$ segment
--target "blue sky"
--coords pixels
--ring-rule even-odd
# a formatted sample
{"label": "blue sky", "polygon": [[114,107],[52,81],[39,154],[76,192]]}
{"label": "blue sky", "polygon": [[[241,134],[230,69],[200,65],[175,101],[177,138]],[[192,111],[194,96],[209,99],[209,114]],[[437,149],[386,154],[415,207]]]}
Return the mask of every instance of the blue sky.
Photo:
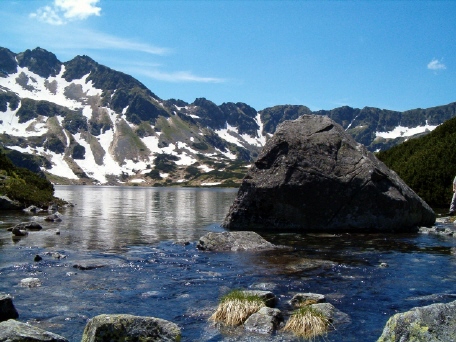
{"label": "blue sky", "polygon": [[162,99],[176,98],[191,102],[202,96],[220,105],[224,102],[244,102],[259,110],[279,104],[303,104],[314,110],[335,108],[345,105],[360,108],[367,106],[396,110],[433,107],[456,101],[456,1],[230,1],[66,0],[0,1],[0,45],[17,53],[40,46],[54,53],[63,63],[78,55],[88,55],[101,64],[134,76]]}

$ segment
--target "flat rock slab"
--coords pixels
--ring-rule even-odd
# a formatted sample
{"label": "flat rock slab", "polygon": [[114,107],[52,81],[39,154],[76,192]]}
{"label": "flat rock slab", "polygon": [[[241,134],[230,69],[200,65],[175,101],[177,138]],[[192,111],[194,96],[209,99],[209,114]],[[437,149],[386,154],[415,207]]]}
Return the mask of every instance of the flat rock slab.
{"label": "flat rock slab", "polygon": [[180,329],[176,324],[162,319],[151,317],[146,317],[118,314],[111,315],[103,314],[90,319],[86,326],[82,337],[81,342],[96,342],[123,341],[146,341],[148,342],[159,341],[163,342],[180,341],[181,335]]}
{"label": "flat rock slab", "polygon": [[0,323],[0,342],[39,342],[41,341],[46,342],[68,342],[67,339],[59,335],[43,330],[39,328],[35,327],[11,319]]}
{"label": "flat rock slab", "polygon": [[406,342],[410,341],[419,342],[431,342],[456,341],[456,300],[447,304],[440,303],[422,307],[416,307],[406,312],[396,314],[390,318],[386,324],[382,334],[377,342]]}
{"label": "flat rock slab", "polygon": [[210,232],[201,237],[196,247],[201,250],[212,251],[250,251],[269,250],[277,248],[277,247],[263,238],[257,233],[249,231],[240,231],[236,232],[226,232],[218,233]]}

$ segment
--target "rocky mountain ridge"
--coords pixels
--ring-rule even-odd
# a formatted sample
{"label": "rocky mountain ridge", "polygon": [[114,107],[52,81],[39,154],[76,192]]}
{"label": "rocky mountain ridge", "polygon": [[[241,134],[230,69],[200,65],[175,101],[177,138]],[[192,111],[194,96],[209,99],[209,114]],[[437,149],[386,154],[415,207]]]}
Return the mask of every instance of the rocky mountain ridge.
{"label": "rocky mountain ridge", "polygon": [[357,140],[372,150],[385,149],[418,134],[424,134],[456,114],[456,103],[434,108],[397,112],[368,107],[361,109],[342,107],[327,111],[313,112],[303,105],[287,105],[271,107],[259,111],[244,103],[225,103],[218,105],[204,98],[198,98],[192,103],[175,99],[163,100],[133,77],[99,64],[87,56],[78,56],[67,62],[61,63],[52,52],[39,48],[16,54],[5,48],[0,48],[0,141],[4,147],[46,158],[41,160],[41,168],[54,183],[117,184],[121,183],[144,184],[215,185],[237,186],[245,173],[246,168],[257,156],[262,147],[282,121],[295,119],[304,114],[326,115],[341,125]]}

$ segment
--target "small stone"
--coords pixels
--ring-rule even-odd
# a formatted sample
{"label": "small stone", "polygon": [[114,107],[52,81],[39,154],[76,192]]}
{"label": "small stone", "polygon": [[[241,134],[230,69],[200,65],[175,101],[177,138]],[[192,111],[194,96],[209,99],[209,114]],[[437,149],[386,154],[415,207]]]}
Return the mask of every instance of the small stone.
{"label": "small stone", "polygon": [[36,262],[38,262],[42,260],[42,257],[39,255],[35,255],[34,260]]}
{"label": "small stone", "polygon": [[324,295],[315,293],[296,293],[290,301],[290,304],[296,307],[313,304],[322,303],[326,301],[326,299]]}
{"label": "small stone", "polygon": [[28,288],[40,287],[42,284],[39,278],[26,278],[21,280],[20,285],[22,287],[30,287]]}
{"label": "small stone", "polygon": [[278,329],[279,325],[283,320],[282,312],[278,309],[263,307],[258,312],[253,314],[245,321],[244,325],[244,329],[248,331],[253,332],[260,334],[271,334]]}

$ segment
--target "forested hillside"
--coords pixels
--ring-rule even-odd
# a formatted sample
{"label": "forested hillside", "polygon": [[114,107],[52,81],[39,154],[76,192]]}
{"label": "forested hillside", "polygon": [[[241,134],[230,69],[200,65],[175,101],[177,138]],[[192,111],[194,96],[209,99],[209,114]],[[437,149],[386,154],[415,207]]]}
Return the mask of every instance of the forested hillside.
{"label": "forested hillside", "polygon": [[0,196],[6,196],[12,200],[15,200],[19,202],[25,207],[31,205],[36,205],[42,207],[46,207],[57,198],[54,197],[54,186],[45,178],[41,177],[37,174],[26,169],[14,166],[10,159],[5,154],[1,149],[0,152]]}
{"label": "forested hillside", "polygon": [[452,184],[453,180],[456,175],[456,117],[447,121],[435,129],[432,133],[420,138],[412,139],[390,149],[377,154],[377,157],[381,160],[389,167],[398,173],[401,178],[431,206],[443,208],[448,207],[452,196]]}

